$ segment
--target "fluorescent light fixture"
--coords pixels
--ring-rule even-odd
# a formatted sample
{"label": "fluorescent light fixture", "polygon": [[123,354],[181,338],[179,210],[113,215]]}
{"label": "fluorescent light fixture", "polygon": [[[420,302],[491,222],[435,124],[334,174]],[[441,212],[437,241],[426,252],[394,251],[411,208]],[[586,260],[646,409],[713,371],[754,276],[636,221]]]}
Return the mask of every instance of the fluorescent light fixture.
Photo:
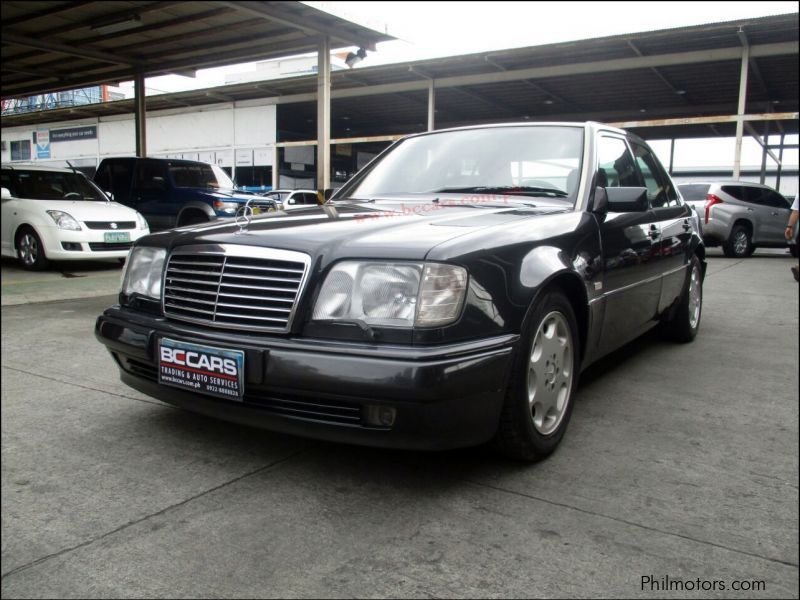
{"label": "fluorescent light fixture", "polygon": [[108,34],[115,33],[139,27],[142,25],[142,20],[140,16],[135,14],[119,19],[119,18],[112,21],[100,22],[96,23],[91,26],[91,30],[101,34]]}

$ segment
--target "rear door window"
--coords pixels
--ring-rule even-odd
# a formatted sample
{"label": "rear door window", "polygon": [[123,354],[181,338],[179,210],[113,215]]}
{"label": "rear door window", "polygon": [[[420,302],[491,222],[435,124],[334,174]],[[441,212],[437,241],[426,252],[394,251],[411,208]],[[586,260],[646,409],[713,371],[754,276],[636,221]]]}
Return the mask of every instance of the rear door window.
{"label": "rear door window", "polygon": [[636,162],[648,191],[648,199],[652,207],[675,206],[678,202],[678,197],[668,176],[653,153],[645,146],[631,141],[631,147],[636,158]]}
{"label": "rear door window", "polygon": [[764,196],[765,203],[769,206],[775,208],[786,209],[786,210],[790,209],[789,202],[781,195],[776,192],[769,190],[767,190]]}
{"label": "rear door window", "polygon": [[744,186],[732,185],[726,185],[721,187],[722,191],[727,194],[738,200],[744,201],[748,201],[745,190]]}

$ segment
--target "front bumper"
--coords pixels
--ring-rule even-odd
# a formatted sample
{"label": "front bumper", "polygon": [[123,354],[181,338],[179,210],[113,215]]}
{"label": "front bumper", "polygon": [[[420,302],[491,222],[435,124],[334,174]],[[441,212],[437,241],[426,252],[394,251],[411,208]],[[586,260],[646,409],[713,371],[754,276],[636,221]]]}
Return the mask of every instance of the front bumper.
{"label": "front bumper", "polygon": [[[41,238],[47,258],[55,260],[96,260],[104,258],[125,258],[134,242],[140,238],[150,233],[148,229],[116,230],[96,230],[84,228],[79,231],[64,230],[49,226],[36,229]],[[130,243],[106,243],[104,233],[112,233],[125,232],[129,233]]]}
{"label": "front bumper", "polygon": [[[375,346],[214,331],[175,322],[114,306],[97,319],[95,336],[106,345],[119,365],[122,381],[140,392],[181,408],[237,423],[311,438],[381,447],[434,450],[470,446],[488,441],[495,433],[503,403],[511,359],[519,336],[512,335],[472,342],[433,347]],[[245,350],[245,391],[243,403],[197,394],[158,383],[157,345],[159,337]],[[369,414],[377,407],[390,407],[397,411],[391,427],[370,425]]]}

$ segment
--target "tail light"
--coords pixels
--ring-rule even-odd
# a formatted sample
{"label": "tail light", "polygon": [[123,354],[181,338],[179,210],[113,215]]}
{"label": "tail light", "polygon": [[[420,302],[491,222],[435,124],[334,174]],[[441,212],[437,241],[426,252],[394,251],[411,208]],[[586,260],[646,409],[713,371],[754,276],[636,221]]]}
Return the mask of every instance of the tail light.
{"label": "tail light", "polygon": [[709,223],[709,216],[710,210],[714,205],[723,203],[723,200],[717,196],[713,194],[707,194],[707,200],[705,207],[705,224]]}

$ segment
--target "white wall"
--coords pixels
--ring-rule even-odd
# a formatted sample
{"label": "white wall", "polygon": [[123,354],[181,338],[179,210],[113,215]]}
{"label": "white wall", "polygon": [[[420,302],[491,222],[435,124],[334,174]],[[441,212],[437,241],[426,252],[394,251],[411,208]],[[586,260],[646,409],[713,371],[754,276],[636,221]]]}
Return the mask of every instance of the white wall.
{"label": "white wall", "polygon": [[[251,165],[255,157],[256,165],[272,165],[273,149],[276,139],[276,106],[272,105],[234,107],[234,103],[227,103],[147,113],[147,152],[149,156],[194,158],[232,167],[233,158],[240,149],[243,157],[249,153]],[[32,145],[31,162],[64,166],[66,161],[74,159],[83,166],[97,165],[102,158],[114,156],[135,156],[135,132],[133,114],[73,121],[54,122],[32,126],[2,128],[1,137],[5,147],[1,153],[2,164],[11,162],[10,141],[31,140],[36,129],[62,129],[90,125],[97,125],[97,139],[58,141],[50,143],[50,159],[36,159],[36,148]]]}

